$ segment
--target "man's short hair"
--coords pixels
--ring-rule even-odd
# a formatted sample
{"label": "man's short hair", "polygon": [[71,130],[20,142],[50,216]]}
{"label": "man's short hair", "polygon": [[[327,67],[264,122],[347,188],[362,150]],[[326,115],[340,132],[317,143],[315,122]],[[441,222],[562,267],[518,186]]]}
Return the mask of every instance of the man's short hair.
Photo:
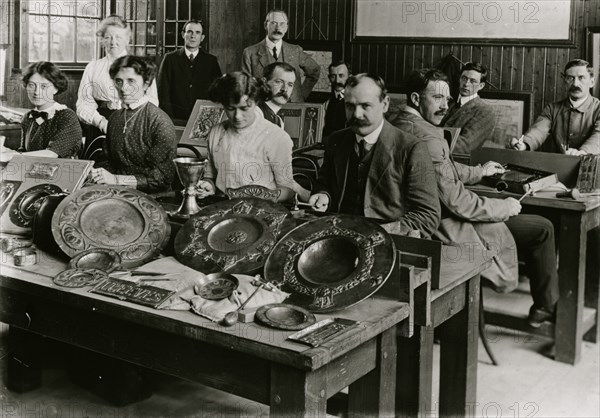
{"label": "man's short hair", "polygon": [[68,80],[64,73],[53,62],[41,61],[40,62],[30,63],[22,72],[22,78],[23,86],[26,87],[31,77],[36,73],[45,78],[52,83],[57,90],[57,94],[61,93],[67,90]]}
{"label": "man's short hair", "polygon": [[204,35],[204,23],[199,19],[191,19],[187,21],[186,21],[182,29],[182,32],[185,33],[187,25],[192,24],[200,24],[202,28],[202,32]]}
{"label": "man's short hair", "polygon": [[330,64],[328,68],[328,72],[331,71],[332,68],[337,67],[343,65],[345,65],[348,71],[348,74],[351,74],[351,68],[349,64],[349,63],[342,59],[340,60],[334,61]]}
{"label": "man's short hair", "polygon": [[487,80],[488,74],[488,70],[486,66],[478,62],[468,62],[464,64],[464,65],[461,69],[461,74],[466,71],[475,71],[481,73],[480,82],[486,82]]}
{"label": "man's short hair", "polygon": [[156,64],[147,58],[133,55],[128,55],[117,58],[110,67],[109,72],[111,79],[115,78],[120,69],[125,68],[133,68],[136,73],[142,76],[144,82],[150,85],[154,79],[157,71]]}
{"label": "man's short hair", "polygon": [[295,73],[295,69],[291,64],[284,62],[274,62],[265,67],[263,71],[263,77],[268,81],[270,80],[276,68],[280,68],[286,72],[291,72]]}
{"label": "man's short hair", "polygon": [[570,61],[565,65],[563,76],[564,75],[565,75],[567,70],[573,67],[577,67],[581,66],[585,67],[592,78],[594,76],[593,72],[593,68],[591,64],[587,61],[580,59],[575,59]]}
{"label": "man's short hair", "polygon": [[238,71],[225,74],[214,81],[209,88],[208,95],[210,100],[221,104],[225,106],[239,103],[243,96],[247,96],[255,102],[265,99],[266,94],[266,90],[262,81],[257,79],[246,72],[242,71]]}
{"label": "man's short hair", "polygon": [[375,74],[371,73],[360,73],[355,75],[350,76],[346,84],[346,88],[353,88],[357,86],[360,82],[362,80],[366,78],[370,79],[379,87],[380,91],[380,102],[387,96],[387,89],[384,80],[379,76]]}
{"label": "man's short hair", "polygon": [[287,21],[289,24],[289,19],[287,14],[284,10],[280,9],[271,9],[271,10],[267,12],[265,19],[265,23],[269,21],[269,16],[274,13],[280,13],[284,15],[286,19],[286,23]]}
{"label": "man's short hair", "polygon": [[414,92],[420,95],[424,91],[425,91],[430,81],[446,81],[447,83],[448,78],[442,71],[435,69],[426,69],[415,70],[409,75],[405,82],[405,89],[408,101],[407,103],[412,107],[415,107],[410,97]]}

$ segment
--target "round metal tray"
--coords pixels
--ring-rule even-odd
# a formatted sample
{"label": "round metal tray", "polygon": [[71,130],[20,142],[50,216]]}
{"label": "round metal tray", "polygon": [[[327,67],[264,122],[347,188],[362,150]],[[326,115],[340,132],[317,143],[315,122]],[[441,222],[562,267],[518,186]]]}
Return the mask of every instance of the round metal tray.
{"label": "round metal tray", "polygon": [[14,224],[20,227],[26,228],[31,226],[35,214],[41,203],[43,198],[50,195],[62,192],[61,188],[53,184],[40,184],[24,191],[15,198],[11,206],[9,213],[9,217]]}
{"label": "round metal tray", "polygon": [[116,269],[121,265],[121,258],[117,252],[111,249],[97,248],[93,248],[77,254],[77,255],[70,260],[69,265],[70,268],[78,268],[87,269],[92,268],[101,270],[110,273]]}
{"label": "round metal tray", "polygon": [[166,213],[156,201],[142,192],[122,186],[96,185],[79,190],[66,197],[58,206],[52,218],[52,233],[60,248],[68,255],[72,257],[83,251],[93,248],[104,248],[116,251],[121,258],[121,266],[126,269],[141,265],[158,255],[168,242],[170,234],[170,227]]}
{"label": "round metal tray", "polygon": [[229,273],[252,273],[263,266],[267,257],[280,237],[295,226],[295,222],[287,209],[280,205],[266,200],[253,198],[240,198],[216,203],[203,208],[183,225],[174,241],[175,256],[181,263],[206,274],[221,271]]}
{"label": "round metal tray", "polygon": [[234,276],[230,274],[222,272],[208,274],[204,280],[203,278],[202,283],[195,286],[195,293],[205,299],[210,300],[220,300],[228,297],[239,287],[239,280]]}
{"label": "round metal tray", "polygon": [[298,306],[287,304],[269,304],[261,307],[256,311],[255,318],[261,323],[274,328],[285,330],[301,330],[315,323],[316,319],[314,315],[305,309]]}
{"label": "round metal tray", "polygon": [[292,293],[287,302],[306,308],[312,312],[330,312],[350,306],[368,297],[380,288],[386,281],[394,265],[396,255],[394,243],[391,237],[381,226],[363,217],[347,215],[337,215],[319,218],[298,226],[279,241],[269,256],[265,266],[265,279],[269,282],[282,283],[282,290]]}
{"label": "round metal tray", "polygon": [[108,278],[108,274],[102,270],[90,268],[83,269],[77,268],[72,268],[63,271],[54,277],[53,282],[59,286],[73,288],[78,288],[88,286],[93,286]]}

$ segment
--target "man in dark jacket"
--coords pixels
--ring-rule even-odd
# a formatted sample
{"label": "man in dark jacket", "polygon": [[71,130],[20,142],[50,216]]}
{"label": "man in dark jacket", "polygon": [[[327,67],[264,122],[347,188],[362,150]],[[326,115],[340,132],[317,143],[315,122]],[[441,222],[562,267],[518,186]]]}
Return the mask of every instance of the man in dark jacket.
{"label": "man in dark jacket", "polygon": [[202,23],[197,20],[189,20],[184,26],[182,37],[185,43],[183,48],[166,54],[160,67],[157,83],[160,107],[173,119],[188,120],[197,99],[207,99],[209,85],[222,74],[221,70],[216,57],[203,51],[199,46],[205,37]]}
{"label": "man in dark jacket", "polygon": [[290,64],[282,62],[274,62],[266,67],[263,74],[263,78],[268,88],[268,99],[260,102],[257,105],[263,113],[264,118],[282,128],[283,128],[283,119],[277,114],[282,106],[290,101],[292,92],[295,84],[296,79],[295,70]]}
{"label": "man in dark jacket", "polygon": [[332,62],[329,67],[329,78],[331,85],[331,93],[329,98],[324,105],[326,111],[323,132],[323,137],[324,141],[328,137],[334,132],[342,129],[346,127],[346,121],[344,97],[344,89],[349,76],[351,73],[349,65],[345,61],[341,60],[342,61]]}

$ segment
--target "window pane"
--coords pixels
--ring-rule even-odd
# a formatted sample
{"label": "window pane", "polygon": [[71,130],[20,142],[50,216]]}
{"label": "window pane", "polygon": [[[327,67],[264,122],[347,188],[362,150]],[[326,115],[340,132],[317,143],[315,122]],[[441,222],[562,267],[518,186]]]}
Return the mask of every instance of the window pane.
{"label": "window pane", "polygon": [[48,30],[47,19],[43,19],[39,16],[29,16],[28,33],[28,61],[33,62],[44,60],[48,60]]}
{"label": "window pane", "polygon": [[145,48],[143,47],[136,47],[135,50],[135,55],[140,56],[145,56]]}
{"label": "window pane", "polygon": [[203,16],[202,13],[202,9],[201,9],[203,1],[201,0],[191,0],[191,18],[193,19],[197,19],[201,20]]}
{"label": "window pane", "polygon": [[175,0],[165,1],[165,19],[168,20],[175,20],[176,18],[176,9],[177,1]]}
{"label": "window pane", "polygon": [[75,16],[77,11],[77,7],[80,2],[69,0],[53,0],[50,2],[50,6],[47,13],[54,15],[60,15]]}
{"label": "window pane", "polygon": [[40,14],[48,13],[49,7],[49,0],[43,0],[37,1],[32,0],[28,1],[28,11],[29,13]]}
{"label": "window pane", "polygon": [[127,20],[134,20],[134,7],[135,1],[127,0],[125,3],[125,9],[123,15],[123,17]]}
{"label": "window pane", "polygon": [[181,20],[185,21],[189,20],[189,5],[188,0],[177,0],[179,4],[179,8],[178,12],[179,20]]}
{"label": "window pane", "polygon": [[97,43],[95,34],[97,29],[97,20],[85,19],[78,19],[77,24],[77,62],[88,62],[96,58],[96,53]]}
{"label": "window pane", "polygon": [[74,58],[75,28],[75,23],[73,19],[68,17],[53,18],[51,25],[50,52],[50,60],[57,62],[72,62],[76,59]]}
{"label": "window pane", "polygon": [[148,47],[147,49],[146,47],[146,55],[149,56],[156,56],[157,54],[156,52],[156,48],[152,47]]}
{"label": "window pane", "polygon": [[136,14],[136,20],[146,20],[147,18],[147,0],[138,0],[136,3],[136,9],[137,7]]}
{"label": "window pane", "polygon": [[[97,17],[101,17],[101,1],[99,0],[94,1],[90,0],[84,1],[78,1],[77,4],[78,16]],[[116,10],[119,10],[118,6]]]}
{"label": "window pane", "polygon": [[147,34],[146,41],[147,45],[156,45],[157,41],[157,36],[156,23],[148,23],[147,26]]}
{"label": "window pane", "polygon": [[165,23],[164,26],[164,44],[167,45],[172,46],[176,45],[177,33],[176,23]]}
{"label": "window pane", "polygon": [[144,23],[136,23],[135,26],[135,38],[134,43],[140,45],[146,44],[146,24]]}

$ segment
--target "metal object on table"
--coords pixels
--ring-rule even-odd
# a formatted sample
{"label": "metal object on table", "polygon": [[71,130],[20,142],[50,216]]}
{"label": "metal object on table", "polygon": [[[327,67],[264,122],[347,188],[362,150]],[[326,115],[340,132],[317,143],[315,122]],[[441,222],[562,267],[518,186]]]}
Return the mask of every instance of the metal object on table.
{"label": "metal object on table", "polygon": [[96,185],[79,190],[66,197],[57,207],[52,220],[52,233],[61,249],[68,255],[72,257],[81,252],[93,248],[105,248],[115,250],[121,258],[121,267],[126,269],[136,267],[145,263],[158,255],[168,242],[170,235],[170,227],[166,213],[156,201],[144,193],[124,186]]}
{"label": "metal object on table", "polygon": [[9,237],[0,239],[2,251],[7,253],[19,249],[31,247],[33,243],[32,240]]}
{"label": "metal object on table", "polygon": [[174,245],[175,256],[183,264],[206,274],[221,271],[229,273],[252,273],[263,267],[267,257],[280,237],[295,226],[295,222],[286,208],[278,204],[266,200],[253,198],[243,198],[219,202],[203,208],[183,225],[175,238]]}
{"label": "metal object on table", "polygon": [[307,309],[312,312],[330,312],[350,306],[368,297],[375,292],[385,283],[393,268],[396,256],[394,243],[389,234],[378,224],[363,217],[347,215],[337,215],[319,218],[298,226],[279,241],[269,256],[265,266],[265,278],[267,282],[280,283],[283,290],[292,294],[286,301]]}
{"label": "metal object on table", "polygon": [[256,311],[255,318],[256,320],[265,325],[275,328],[285,330],[301,330],[315,323],[316,319],[314,315],[302,307],[281,303],[279,304],[270,304],[262,306]]}
{"label": "metal object on table", "polygon": [[200,209],[196,201],[196,197],[198,193],[196,186],[199,180],[201,180],[204,176],[206,160],[194,157],[178,157],[173,160],[180,180],[185,189],[182,192],[183,196],[183,200],[177,212],[170,215],[181,218],[188,218],[192,215],[196,214]]}
{"label": "metal object on table", "polygon": [[38,260],[38,255],[36,251],[32,249],[18,249],[13,252],[13,258],[15,266],[28,266],[35,265]]}
{"label": "metal object on table", "polygon": [[75,288],[79,288],[87,286],[94,286],[108,278],[108,274],[102,270],[91,268],[70,268],[59,273],[53,280],[54,283],[62,287]]}
{"label": "metal object on table", "polygon": [[239,285],[239,280],[234,276],[230,274],[222,272],[209,274],[205,277],[201,278],[201,283],[194,286],[195,293],[205,299],[210,300],[220,300],[229,297]]}
{"label": "metal object on table", "polygon": [[360,323],[357,321],[340,318],[328,318],[318,322],[300,331],[289,336],[287,339],[307,344],[313,347],[317,347],[330,340],[342,334]]}
{"label": "metal object on table", "polygon": [[35,214],[38,209],[39,208],[43,198],[50,195],[63,192],[61,188],[53,184],[39,184],[24,191],[15,198],[9,210],[9,217],[14,224],[20,227],[27,228],[31,226]]}
{"label": "metal object on table", "polygon": [[94,268],[110,273],[116,269],[121,265],[121,257],[117,252],[111,249],[101,248],[91,248],[75,255],[69,262],[69,268],[84,268],[82,269]]}
{"label": "metal object on table", "polygon": [[277,202],[281,194],[281,189],[273,190],[263,186],[259,185],[248,185],[237,188],[227,188],[226,192],[230,199],[239,198],[256,198],[268,200],[273,202]]}
{"label": "metal object on table", "polygon": [[248,303],[259,291],[265,284],[261,282],[258,286],[248,298],[234,311],[229,312],[226,314],[221,322],[222,325],[227,326],[231,326],[235,325],[238,321],[238,312],[242,310]]}
{"label": "metal object on table", "polygon": [[60,256],[64,256],[65,255],[56,242],[52,233],[52,217],[57,207],[60,203],[69,193],[57,193],[43,197],[39,202],[39,206],[33,218],[31,226],[32,230],[32,238],[38,249]]}

